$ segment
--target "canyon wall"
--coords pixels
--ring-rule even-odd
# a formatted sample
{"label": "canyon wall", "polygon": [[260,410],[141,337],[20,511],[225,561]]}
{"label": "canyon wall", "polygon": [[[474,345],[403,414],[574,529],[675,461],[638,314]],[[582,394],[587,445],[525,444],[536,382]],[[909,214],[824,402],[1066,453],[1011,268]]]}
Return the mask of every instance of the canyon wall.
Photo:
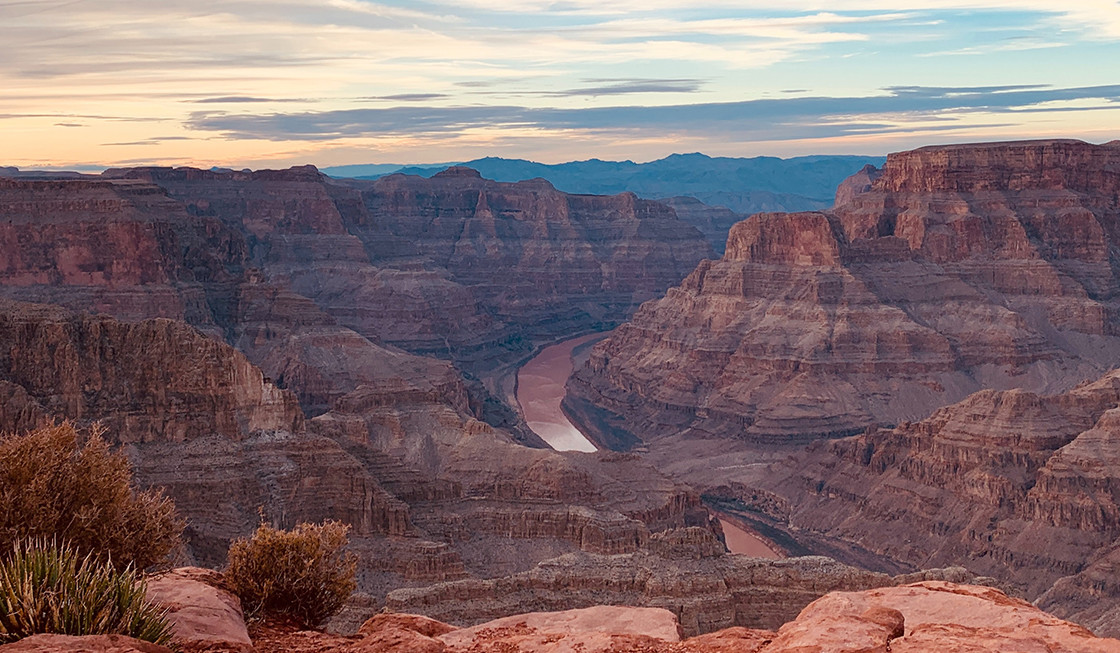
{"label": "canyon wall", "polygon": [[732,228],[723,259],[705,262],[662,299],[647,303],[597,349],[569,383],[569,406],[575,411],[590,403],[646,442],[684,432],[767,445],[803,444],[815,438],[854,434],[873,424],[890,425],[918,418],[983,388],[1061,392],[1120,363],[1120,320],[1115,250],[1120,244],[1120,148],[1064,140],[929,148],[893,155],[871,187],[830,212],[756,215]]}

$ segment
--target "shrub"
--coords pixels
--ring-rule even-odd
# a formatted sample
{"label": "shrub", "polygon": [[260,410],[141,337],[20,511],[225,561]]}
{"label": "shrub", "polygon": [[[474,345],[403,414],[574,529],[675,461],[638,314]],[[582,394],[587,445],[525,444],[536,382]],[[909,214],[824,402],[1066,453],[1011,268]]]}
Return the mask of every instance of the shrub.
{"label": "shrub", "polygon": [[0,645],[43,632],[73,635],[121,634],[164,645],[170,643],[171,631],[164,611],[146,602],[146,585],[131,566],[119,571],[107,562],[98,561],[92,553],[82,556],[72,547],[38,541],[31,543],[18,543],[0,562]]}
{"label": "shrub", "polygon": [[138,491],[133,485],[130,465],[122,454],[112,452],[96,426],[84,444],[79,443],[79,433],[70,422],[35,429],[23,435],[0,435],[0,556],[18,542],[31,539],[64,542],[81,554],[92,553],[97,560],[109,561],[120,569],[130,565],[142,570],[162,560],[178,544],[183,526],[171,501],[158,491]]}
{"label": "shrub", "polygon": [[255,618],[267,615],[293,619],[305,627],[316,627],[338,612],[355,588],[356,557],[344,550],[348,543],[349,526],[335,521],[328,521],[320,525],[302,524],[289,531],[276,529],[262,523],[250,539],[239,539],[231,544],[226,579],[239,597],[248,615]]}

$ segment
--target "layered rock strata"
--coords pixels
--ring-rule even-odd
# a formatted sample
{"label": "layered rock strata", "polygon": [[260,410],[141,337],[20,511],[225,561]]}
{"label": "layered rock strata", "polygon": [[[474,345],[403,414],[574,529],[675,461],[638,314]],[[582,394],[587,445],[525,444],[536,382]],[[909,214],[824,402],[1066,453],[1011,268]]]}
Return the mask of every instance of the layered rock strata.
{"label": "layered rock strata", "polygon": [[733,227],[723,259],[705,262],[662,299],[646,304],[597,349],[569,383],[569,408],[576,413],[607,412],[599,419],[603,442],[626,442],[608,432],[625,423],[624,429],[648,442],[667,436],[718,437],[758,444],[803,444],[815,438],[854,434],[873,424],[890,425],[927,416],[931,411],[984,388],[1061,392],[1120,363],[1120,298],[1114,253],[1120,244],[1120,148],[1067,140],[924,148],[890,156],[881,176],[864,192],[830,212],[758,215]]}
{"label": "layered rock strata", "polygon": [[771,510],[774,524],[792,534],[811,532],[844,541],[909,565],[963,564],[975,573],[994,576],[1059,615],[1075,618],[1107,634],[1118,633],[1116,616],[1120,589],[1111,579],[1120,527],[1120,473],[1115,460],[1120,456],[1120,373],[1116,371],[1064,394],[1043,396],[1023,391],[984,391],[934,413],[930,418],[891,430],[873,429],[857,437],[815,443],[805,452],[769,469],[760,484],[782,498]]}
{"label": "layered rock strata", "polygon": [[961,582],[974,578],[962,569],[933,570],[900,577],[860,570],[821,556],[771,560],[727,554],[709,532],[693,528],[656,534],[642,550],[623,555],[569,554],[540,564],[526,572],[502,578],[457,581],[424,588],[396,590],[388,595],[386,604],[391,610],[418,613],[455,624],[475,624],[527,610],[551,611],[607,604],[665,608],[677,616],[686,637],[736,626],[773,629],[794,618],[801,609],[829,591],[860,590],[928,579],[945,579]]}
{"label": "layered rock strata", "polygon": [[181,322],[160,318],[134,322],[70,312],[60,307],[5,301],[0,302],[0,379],[18,407],[3,409],[0,433],[53,417],[103,423],[109,437],[131,457],[139,484],[165,488],[189,523],[187,554],[205,565],[221,565],[230,540],[251,533],[261,512],[281,525],[337,519],[350,524],[354,549],[361,553],[360,580],[363,590],[379,595],[392,588],[474,576],[483,577],[517,572],[545,559],[570,551],[635,552],[655,531],[686,526],[709,526],[697,493],[669,481],[631,456],[608,453],[573,457],[520,445],[513,436],[472,418],[438,387],[425,389],[391,377],[392,368],[383,369],[386,381],[364,385],[334,401],[334,410],[307,421],[292,394],[273,385],[243,354]]}
{"label": "layered rock strata", "polygon": [[542,180],[509,184],[483,180],[476,171],[455,167],[430,179],[396,174],[373,182],[332,183],[311,167],[283,171],[229,172],[155,168],[108,171],[106,177],[145,181],[160,185],[192,215],[216,219],[245,236],[252,259],[268,279],[308,297],[341,324],[366,337],[422,353],[438,353],[483,370],[499,359],[526,353],[525,339],[551,338],[623,320],[641,301],[657,296],[711,252],[700,234],[663,205],[626,194],[608,197],[564,194]]}

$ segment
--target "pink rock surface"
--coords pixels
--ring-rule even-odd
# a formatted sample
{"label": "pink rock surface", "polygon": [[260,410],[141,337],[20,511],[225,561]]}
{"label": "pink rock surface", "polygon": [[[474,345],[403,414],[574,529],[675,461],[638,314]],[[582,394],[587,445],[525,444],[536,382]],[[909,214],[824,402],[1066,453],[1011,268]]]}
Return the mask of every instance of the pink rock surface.
{"label": "pink rock surface", "polygon": [[996,651],[1007,653],[1112,653],[1120,650],[1120,640],[1097,638],[1084,628],[1049,615],[1025,601],[1011,598],[992,588],[936,582],[927,582],[901,587],[885,588],[856,593],[832,593],[809,605],[794,621],[782,627],[773,642],[761,650],[765,653],[860,653],[874,651],[945,653]]}
{"label": "pink rock surface", "polygon": [[17,642],[0,646],[2,653],[174,653],[168,648],[121,635],[74,636],[51,634],[42,634],[23,639]]}
{"label": "pink rock surface", "polygon": [[167,617],[172,626],[175,645],[185,651],[228,651],[232,653],[249,653],[254,650],[245,622],[240,600],[232,593],[214,585],[222,582],[219,574],[210,570],[198,568],[179,568],[147,579],[147,599],[167,609]]}
{"label": "pink rock surface", "polygon": [[667,610],[656,608],[638,608],[607,606],[552,613],[531,613],[500,619],[469,628],[453,631],[439,637],[452,650],[470,651],[482,644],[500,640],[513,651],[549,653],[606,653],[613,650],[614,640],[620,637],[642,637],[662,643],[680,641],[679,627],[675,616]]}

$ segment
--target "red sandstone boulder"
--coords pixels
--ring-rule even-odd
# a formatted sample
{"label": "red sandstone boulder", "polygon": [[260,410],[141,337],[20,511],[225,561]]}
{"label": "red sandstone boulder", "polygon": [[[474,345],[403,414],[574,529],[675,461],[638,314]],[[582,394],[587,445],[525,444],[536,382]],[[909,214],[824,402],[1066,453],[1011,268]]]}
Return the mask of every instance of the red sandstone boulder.
{"label": "red sandstone boulder", "polygon": [[147,599],[167,609],[167,616],[174,634],[174,644],[185,652],[220,651],[234,653],[248,653],[254,650],[248,633],[239,599],[229,591],[220,588],[222,582],[220,574],[211,570],[187,567],[173,570],[147,579]]}

